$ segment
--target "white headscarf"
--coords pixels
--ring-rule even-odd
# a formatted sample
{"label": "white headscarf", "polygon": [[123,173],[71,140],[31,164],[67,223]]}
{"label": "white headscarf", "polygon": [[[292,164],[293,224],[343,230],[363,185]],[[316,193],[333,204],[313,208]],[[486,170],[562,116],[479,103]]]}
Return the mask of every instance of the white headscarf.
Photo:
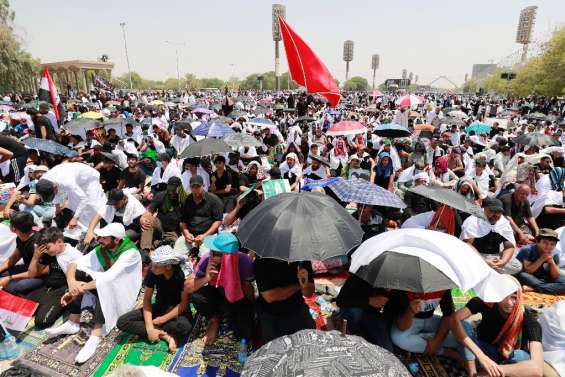
{"label": "white headscarf", "polygon": [[179,265],[185,276],[188,277],[194,272],[187,256],[181,254],[176,252],[170,245],[164,245],[155,249],[150,257],[153,264],[158,265]]}

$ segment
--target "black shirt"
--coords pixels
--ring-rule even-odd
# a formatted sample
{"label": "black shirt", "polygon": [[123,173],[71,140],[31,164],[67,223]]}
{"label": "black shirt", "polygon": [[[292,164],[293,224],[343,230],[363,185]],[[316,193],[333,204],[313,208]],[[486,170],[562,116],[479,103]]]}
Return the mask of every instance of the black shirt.
{"label": "black shirt", "polygon": [[215,185],[216,191],[220,191],[225,189],[228,185],[232,185],[230,193],[215,193],[220,198],[229,196],[234,194],[238,192],[239,183],[238,174],[228,168],[226,168],[221,176],[218,173],[218,171],[213,172],[211,176],[215,178]]}
{"label": "black shirt", "polygon": [[263,140],[264,144],[270,147],[274,147],[278,144],[279,140],[277,136],[273,134],[269,134],[271,135],[267,137],[264,137]]}
{"label": "black shirt", "polygon": [[148,208],[148,210],[152,213],[158,212],[157,217],[161,223],[164,232],[176,231],[181,220],[181,210],[178,198],[174,198],[170,197],[167,191],[157,192]]}
{"label": "black shirt", "polygon": [[[290,263],[283,261],[267,258],[257,258],[254,263],[255,278],[259,292],[262,292],[277,288],[281,288],[293,285],[299,285],[297,274],[298,266],[300,265],[309,272],[309,281],[313,283],[313,270],[310,262],[298,262]],[[298,309],[300,310],[305,303],[300,290],[285,300],[267,303],[260,295],[258,301],[263,310],[275,314],[283,314],[291,312]]]}
{"label": "black shirt", "polygon": [[530,204],[527,200],[523,202],[518,205],[513,198],[513,193],[508,193],[498,197],[502,202],[505,216],[510,216],[519,228],[526,223],[525,219],[533,216],[531,210]]}
{"label": "black shirt", "polygon": [[124,188],[138,188],[145,183],[146,175],[139,169],[135,172],[130,172],[128,167],[122,171],[120,176],[120,180],[124,180]]}
{"label": "black shirt", "polygon": [[213,193],[203,192],[201,203],[196,204],[192,195],[187,198],[182,209],[182,214],[181,221],[186,224],[190,233],[196,236],[205,233],[215,221],[223,221],[223,204],[220,198]]}
{"label": "black shirt", "polygon": [[109,170],[102,168],[100,171],[100,182],[102,186],[104,191],[107,192],[115,188],[117,188],[119,179],[121,175],[121,171],[118,167],[114,166]]}
{"label": "black shirt", "polygon": [[23,157],[27,155],[27,151],[25,147],[21,144],[15,138],[8,136],[0,135],[0,147],[8,150],[13,153],[13,158]]}
{"label": "black shirt", "polygon": [[179,266],[175,265],[173,270],[173,274],[170,279],[166,279],[164,275],[156,275],[150,270],[145,279],[143,285],[148,288],[152,288],[156,290],[155,305],[160,308],[165,312],[178,305],[181,301],[182,292],[184,287],[185,276]]}
{"label": "black shirt", "polygon": [[27,241],[23,241],[19,238],[20,237],[16,238],[16,247],[20,254],[23,260],[26,269],[28,269],[33,257],[35,248],[35,244],[39,237],[39,233],[33,233],[31,237]]}
{"label": "black shirt", "polygon": [[500,255],[500,244],[506,241],[506,239],[498,233],[491,231],[490,233],[480,238],[475,238],[473,242],[473,246],[482,254]]}
{"label": "black shirt", "polygon": [[46,131],[46,139],[54,139],[54,131],[51,122],[48,117],[44,116],[45,115],[40,115],[33,121],[34,123],[36,136],[41,139],[41,133],[40,128],[44,127]]}
{"label": "black shirt", "polygon": [[[481,340],[492,344],[500,332],[506,320],[500,313],[496,305],[486,305],[480,298],[476,297],[470,300],[466,306],[473,314],[482,313],[482,319],[477,328],[477,337]],[[528,309],[524,312],[524,320],[522,326],[522,345],[526,345],[531,341],[542,342],[542,332],[541,327],[536,318],[535,313]]]}
{"label": "black shirt", "polygon": [[429,308],[429,310],[420,311],[414,315],[415,318],[424,319],[431,318],[434,314],[435,309],[434,305],[437,305],[437,301],[439,298],[439,306],[444,317],[450,316],[455,312],[451,290],[437,292],[423,293],[400,292],[399,294],[391,296],[391,299],[389,303],[393,318],[398,318],[403,315],[403,314],[409,306],[411,299],[420,299],[424,308]]}
{"label": "black shirt", "polygon": [[39,260],[39,263],[45,266],[49,266],[49,271],[44,281],[46,287],[51,288],[58,288],[63,287],[67,285],[66,275],[58,263],[56,256],[51,256],[47,254],[42,254]]}
{"label": "black shirt", "polygon": [[554,205],[550,205],[548,206],[544,206],[540,215],[536,218],[536,222],[539,228],[557,229],[564,225],[564,220],[565,220],[563,215],[555,214],[547,214],[546,208],[565,208],[564,206]]}

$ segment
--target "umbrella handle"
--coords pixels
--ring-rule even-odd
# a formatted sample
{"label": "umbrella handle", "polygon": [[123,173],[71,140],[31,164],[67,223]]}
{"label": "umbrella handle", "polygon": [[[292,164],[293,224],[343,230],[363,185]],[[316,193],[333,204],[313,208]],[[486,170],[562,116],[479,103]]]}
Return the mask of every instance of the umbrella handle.
{"label": "umbrella handle", "polygon": [[346,336],[347,332],[347,319],[343,319],[341,325],[341,334],[344,338]]}

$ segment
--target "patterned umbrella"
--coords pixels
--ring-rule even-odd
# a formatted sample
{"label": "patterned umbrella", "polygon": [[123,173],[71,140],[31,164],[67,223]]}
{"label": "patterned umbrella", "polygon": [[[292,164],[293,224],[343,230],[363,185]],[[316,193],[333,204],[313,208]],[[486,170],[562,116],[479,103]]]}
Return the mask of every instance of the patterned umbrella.
{"label": "patterned umbrella", "polygon": [[446,124],[449,125],[455,125],[459,127],[465,125],[466,123],[460,118],[451,116],[447,116],[449,117],[446,117],[439,119],[440,123]]}
{"label": "patterned umbrella", "polygon": [[544,134],[537,132],[523,134],[514,139],[515,144],[528,145],[534,145],[539,147],[559,145],[558,141]]}
{"label": "patterned umbrella", "polygon": [[52,140],[36,138],[34,137],[29,137],[22,140],[23,144],[28,148],[38,150],[44,152],[50,153],[55,155],[59,155],[67,157],[73,157],[77,155],[77,152],[67,147]]}
{"label": "patterned umbrella", "polygon": [[526,115],[525,118],[533,120],[543,121],[548,119],[547,115],[544,114],[539,112],[535,112]]}
{"label": "patterned umbrella", "polygon": [[386,123],[378,126],[374,129],[373,133],[379,136],[384,137],[390,137],[390,138],[411,136],[411,132],[410,130],[398,124],[390,123]]}
{"label": "patterned umbrella", "polygon": [[205,108],[200,107],[198,108],[194,108],[196,109],[192,110],[192,113],[199,114],[211,114],[214,112],[210,110]]}
{"label": "patterned umbrella", "polygon": [[326,133],[326,135],[331,136],[343,136],[361,134],[365,133],[367,131],[366,127],[362,123],[354,121],[342,121],[337,123],[336,123],[331,126]]}
{"label": "patterned umbrella", "polygon": [[377,185],[362,179],[358,179],[346,180],[341,177],[333,183],[327,186],[334,192],[342,202],[351,202],[369,205],[374,205],[397,208],[406,208],[406,204],[402,201],[400,197],[393,193]]}
{"label": "patterned umbrella", "polygon": [[344,336],[337,331],[302,330],[293,334],[278,338],[266,344],[249,357],[242,372],[242,377],[258,377],[262,376],[279,377],[316,376],[379,377],[411,377],[410,373],[398,358],[387,350],[372,344],[357,336]]}
{"label": "patterned umbrella", "polygon": [[454,117],[456,117],[462,119],[467,119],[468,117],[468,115],[462,111],[458,110],[454,110],[450,112],[449,111],[448,115]]}

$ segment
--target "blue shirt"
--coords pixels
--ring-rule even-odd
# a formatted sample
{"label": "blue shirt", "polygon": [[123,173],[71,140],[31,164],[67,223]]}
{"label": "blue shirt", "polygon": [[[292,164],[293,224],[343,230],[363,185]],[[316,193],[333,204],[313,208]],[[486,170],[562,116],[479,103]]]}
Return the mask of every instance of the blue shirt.
{"label": "blue shirt", "polygon": [[[520,249],[517,255],[517,259],[523,263],[524,261],[535,262],[539,258],[539,254],[536,243],[531,245],[527,245]],[[532,275],[542,278],[547,276],[548,266],[545,262],[538,270],[532,273]],[[556,264],[559,265],[559,254],[558,249],[554,248],[551,253]]]}

